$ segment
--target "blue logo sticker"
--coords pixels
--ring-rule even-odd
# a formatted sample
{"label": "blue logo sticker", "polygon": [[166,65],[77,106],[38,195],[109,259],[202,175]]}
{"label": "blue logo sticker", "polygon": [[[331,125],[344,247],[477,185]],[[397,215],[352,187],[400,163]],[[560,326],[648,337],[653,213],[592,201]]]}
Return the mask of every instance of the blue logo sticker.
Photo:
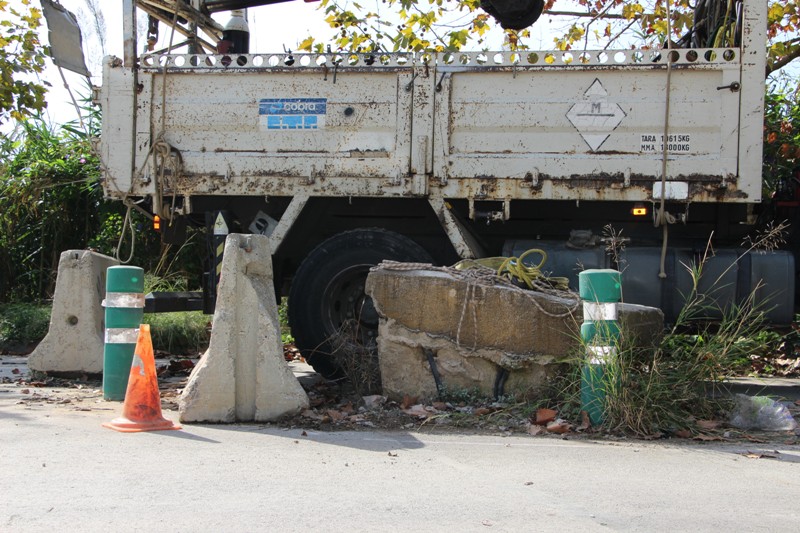
{"label": "blue logo sticker", "polygon": [[260,99],[259,104],[259,117],[262,127],[271,130],[311,130],[324,128],[324,121],[327,110],[327,98],[287,98],[285,99]]}

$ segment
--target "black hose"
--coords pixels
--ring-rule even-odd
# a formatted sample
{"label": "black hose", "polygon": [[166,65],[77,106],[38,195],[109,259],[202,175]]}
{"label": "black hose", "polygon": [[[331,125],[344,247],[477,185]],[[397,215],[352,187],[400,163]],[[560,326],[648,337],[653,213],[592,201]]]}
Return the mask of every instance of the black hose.
{"label": "black hose", "polygon": [[504,394],[504,390],[505,384],[510,374],[510,373],[506,368],[499,367],[496,376],[493,391],[495,400],[499,400]]}
{"label": "black hose", "polygon": [[423,348],[423,351],[428,361],[431,371],[432,375],[434,379],[438,395],[441,396],[443,387],[441,377],[438,370],[435,359],[435,353],[431,350],[427,348]]}

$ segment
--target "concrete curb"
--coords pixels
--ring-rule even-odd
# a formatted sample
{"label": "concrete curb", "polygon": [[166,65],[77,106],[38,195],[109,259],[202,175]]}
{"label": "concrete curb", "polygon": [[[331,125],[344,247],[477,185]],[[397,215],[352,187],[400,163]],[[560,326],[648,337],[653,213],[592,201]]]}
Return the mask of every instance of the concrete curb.
{"label": "concrete curb", "polygon": [[725,393],[732,394],[745,394],[751,396],[768,396],[783,400],[792,402],[800,400],[800,379],[792,378],[778,378],[770,377],[768,378],[734,378],[723,383],[719,386]]}

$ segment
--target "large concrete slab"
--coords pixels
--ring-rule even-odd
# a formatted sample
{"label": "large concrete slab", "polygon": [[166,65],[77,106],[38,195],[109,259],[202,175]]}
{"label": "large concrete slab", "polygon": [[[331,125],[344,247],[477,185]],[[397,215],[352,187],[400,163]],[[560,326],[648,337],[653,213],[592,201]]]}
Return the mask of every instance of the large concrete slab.
{"label": "large concrete slab", "polygon": [[618,303],[617,308],[621,330],[629,345],[648,347],[657,345],[664,334],[664,314],[660,309],[643,305],[624,303]]}
{"label": "large concrete slab", "polygon": [[107,268],[120,264],[116,259],[86,250],[70,250],[62,253],[60,257],[50,323],[47,335],[30,355],[28,362],[30,369],[45,372],[74,372],[99,373],[103,371],[104,309],[102,305],[105,289]]}
{"label": "large concrete slab", "polygon": [[485,284],[444,271],[379,269],[369,273],[366,288],[380,316],[378,347],[383,393],[393,398],[409,395],[427,399],[437,397],[437,376],[440,388],[477,390],[486,395],[513,393],[520,396],[533,397],[539,394],[550,378],[557,373],[562,360],[574,354],[580,321],[574,313],[580,313],[580,300],[568,293],[561,297],[498,285]]}
{"label": "large concrete slab", "polygon": [[[458,274],[440,270],[395,270],[391,266],[371,271],[365,289],[372,298],[380,318],[378,342],[378,353],[384,394],[396,399],[407,394],[428,400],[437,396],[439,388],[477,390],[487,395],[510,394],[530,398],[540,395],[551,379],[563,370],[565,361],[579,357],[582,346],[579,332],[582,321],[582,304],[574,293],[551,294],[480,282]],[[652,344],[663,330],[663,314],[657,309],[641,306],[619,305],[620,320],[639,344]]]}
{"label": "large concrete slab", "polygon": [[365,290],[371,296],[380,315],[390,318],[410,330],[423,331],[433,336],[444,336],[466,348],[487,347],[518,354],[532,353],[549,354],[563,354],[571,338],[579,338],[580,314],[580,302],[572,293],[565,293],[565,297],[555,297],[543,293],[496,285],[484,285],[440,271],[428,270],[406,271],[382,269],[370,272]]}
{"label": "large concrete slab", "polygon": [[179,401],[180,420],[184,422],[204,422],[271,421],[287,415],[294,414],[308,408],[308,397],[284,360],[277,306],[275,301],[269,240],[266,236],[230,234],[225,243],[223,263],[209,348],[193,371]]}

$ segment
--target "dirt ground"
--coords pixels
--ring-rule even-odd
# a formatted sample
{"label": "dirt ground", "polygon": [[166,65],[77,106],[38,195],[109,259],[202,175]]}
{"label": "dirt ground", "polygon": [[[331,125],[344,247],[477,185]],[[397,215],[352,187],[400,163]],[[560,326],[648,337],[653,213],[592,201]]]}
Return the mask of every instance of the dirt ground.
{"label": "dirt ground", "polygon": [[[501,402],[467,397],[448,401],[420,403],[414,398],[404,398],[401,402],[390,401],[379,395],[361,397],[355,394],[349,385],[325,381],[301,360],[288,363],[309,395],[311,408],[302,413],[275,423],[277,427],[327,431],[356,430],[407,430],[446,433],[460,433],[498,435],[502,436],[523,435],[539,438],[632,440],[625,436],[613,434],[591,427],[585,416],[582,423],[573,423],[561,419],[556,411],[533,408],[530,404]],[[108,411],[110,419],[121,413],[122,404],[103,400],[101,376],[93,375],[49,376],[33,375],[28,371],[25,356],[0,355],[0,402],[18,409],[46,413],[50,410],[91,411]],[[730,442],[788,445],[800,444],[800,430],[771,432],[735,429],[724,421],[696,421],[698,428],[693,431],[677,431],[670,435],[661,434],[650,436],[650,440],[667,439],[689,443]],[[156,362],[163,410],[177,419],[178,399],[197,358],[158,358]],[[794,418],[800,419],[800,402],[786,404]]]}

